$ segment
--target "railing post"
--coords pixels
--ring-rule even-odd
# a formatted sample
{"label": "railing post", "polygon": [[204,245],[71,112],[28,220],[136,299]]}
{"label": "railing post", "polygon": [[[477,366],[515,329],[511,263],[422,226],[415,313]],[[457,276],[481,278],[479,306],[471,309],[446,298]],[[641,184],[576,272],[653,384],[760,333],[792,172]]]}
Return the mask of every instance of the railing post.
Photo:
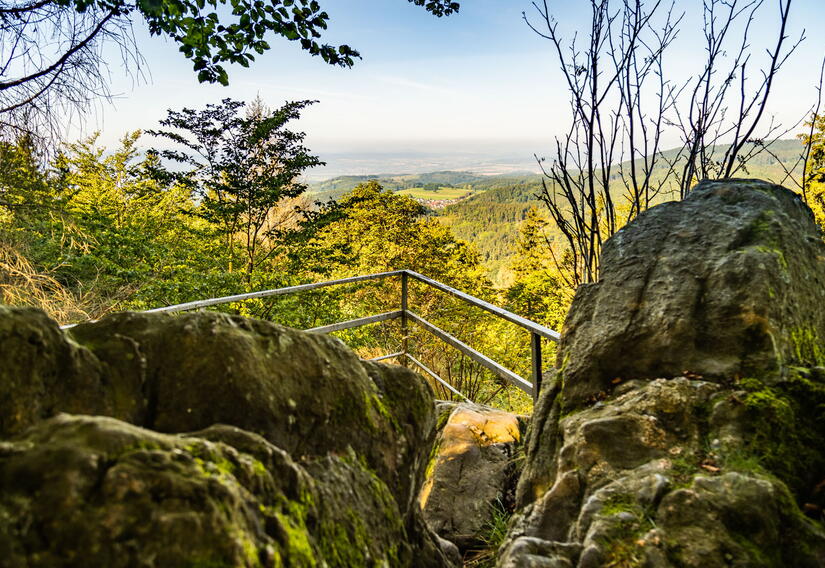
{"label": "railing post", "polygon": [[541,385],[542,373],[542,365],[541,336],[534,332],[531,332],[531,348],[533,395],[534,404],[536,404],[538,400]]}
{"label": "railing post", "polygon": [[408,314],[408,275],[406,271],[401,273],[401,330],[402,337],[401,346],[401,351],[403,354],[400,358],[401,365],[408,367],[408,362],[407,358],[408,350],[408,332],[409,334],[407,312]]}

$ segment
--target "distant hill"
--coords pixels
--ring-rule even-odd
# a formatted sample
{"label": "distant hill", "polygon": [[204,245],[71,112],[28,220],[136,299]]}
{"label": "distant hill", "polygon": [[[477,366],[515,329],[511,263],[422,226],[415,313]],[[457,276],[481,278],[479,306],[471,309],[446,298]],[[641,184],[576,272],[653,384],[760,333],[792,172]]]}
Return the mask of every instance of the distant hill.
{"label": "distant hill", "polygon": [[[793,139],[775,141],[765,150],[748,160],[744,168],[732,175],[738,178],[758,178],[780,184],[789,184],[787,168],[797,179],[801,173],[801,165],[800,156],[804,148],[799,140]],[[653,174],[654,180],[662,179],[667,174],[678,154],[678,149],[672,149],[662,153]],[[716,157],[720,159],[729,146],[723,145],[714,150]],[[748,143],[743,148],[741,154],[746,155],[753,150],[753,143]],[[678,161],[674,164],[676,172],[680,172],[684,165],[684,161]],[[629,171],[630,162],[625,162],[621,164],[623,171]],[[621,175],[617,167],[615,174],[616,178]]]}
{"label": "distant hill", "polygon": [[[508,283],[508,266],[514,252],[518,234],[518,226],[531,206],[545,207],[537,197],[541,190],[541,176],[530,174],[519,175],[509,174],[485,176],[469,172],[453,171],[438,171],[424,174],[384,174],[372,176],[343,176],[312,184],[310,191],[316,199],[336,198],[363,182],[376,178],[385,188],[396,191],[422,188],[428,184],[465,189],[472,195],[434,213],[462,239],[475,244],[488,267],[490,276],[497,285]],[[770,147],[770,153],[765,152],[748,161],[746,171],[738,172],[735,177],[752,177],[792,186],[787,180],[787,169],[792,171],[797,178],[801,169],[799,158],[802,147],[798,140],[779,140]],[[679,151],[674,149],[664,152],[654,173],[654,179],[660,179],[666,175]],[[674,193],[660,195],[660,202],[675,199]],[[629,161],[621,165],[625,171],[629,170]],[[720,154],[726,147],[719,147]],[[418,192],[406,192],[416,196]],[[617,167],[615,177],[620,175]]]}
{"label": "distant hill", "polygon": [[431,184],[448,187],[457,186],[467,189],[474,189],[475,184],[485,182],[489,176],[485,176],[469,172],[455,171],[438,171],[420,174],[386,174],[341,176],[320,182],[310,183],[309,192],[316,199],[334,199],[351,190],[359,184],[372,180],[377,180],[384,188],[396,191],[421,187]]}
{"label": "distant hill", "polygon": [[[517,225],[524,219],[529,208],[534,205],[544,210],[545,205],[536,198],[541,190],[541,176],[532,175],[519,177],[501,176],[474,184],[476,190],[488,186],[488,191],[477,193],[459,203],[445,208],[440,214],[443,221],[450,226],[458,237],[475,244],[483,256],[491,277],[495,283],[502,285],[508,282],[508,265],[514,253],[518,235]],[[803,148],[798,139],[776,141],[769,150],[749,160],[745,171],[736,173],[736,177],[750,177],[764,179],[793,188],[793,184],[788,181],[786,169],[791,170],[797,179],[801,172],[800,154]],[[674,149],[663,153],[663,157],[654,173],[654,178],[662,179],[679,151]],[[676,195],[672,193],[663,193],[659,198],[661,202],[675,199]],[[621,165],[625,171],[629,170],[629,162]],[[723,152],[727,148],[719,147],[719,153]],[[620,175],[616,170],[616,179]]]}

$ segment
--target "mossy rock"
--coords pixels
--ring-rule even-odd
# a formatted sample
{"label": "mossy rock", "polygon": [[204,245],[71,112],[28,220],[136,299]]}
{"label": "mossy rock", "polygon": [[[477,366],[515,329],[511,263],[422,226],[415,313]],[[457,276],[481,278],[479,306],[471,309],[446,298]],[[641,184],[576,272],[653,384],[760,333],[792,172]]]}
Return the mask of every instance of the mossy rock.
{"label": "mossy rock", "polygon": [[109,369],[88,349],[67,338],[55,322],[38,309],[0,306],[0,439],[17,433],[41,419],[51,416],[60,411],[111,416],[139,424],[145,407],[141,392],[144,376],[141,359],[134,346],[126,339],[115,337],[109,339],[109,345],[127,365],[116,371]]}
{"label": "mossy rock", "polygon": [[[825,520],[815,501],[815,485],[825,477],[825,448],[822,444],[825,378],[820,369],[795,369],[788,376],[735,380],[726,385],[683,377],[625,382],[615,394],[591,406],[562,415],[549,413],[540,431],[531,431],[526,466],[519,484],[521,506],[501,553],[501,566],[557,564],[588,568],[602,566],[645,566],[659,568],[825,566]],[[569,547],[558,547],[559,542],[578,547],[571,557]],[[538,408],[559,406],[547,401]]]}
{"label": "mossy rock", "polygon": [[[240,549],[221,538],[189,564],[174,563],[162,565],[256,565],[249,550],[255,549],[259,563],[269,565],[268,546],[293,559],[284,565],[307,565],[300,556],[326,558],[328,565],[450,566],[434,535],[424,524],[416,501],[435,432],[434,395],[424,379],[405,368],[362,361],[338,339],[226,314],[117,314],[64,331],[39,311],[0,306],[0,401],[0,440],[26,436],[3,447],[16,456],[31,437],[54,431],[56,422],[42,422],[62,412],[113,417],[146,429],[148,439],[135,443],[149,445],[160,432],[194,440],[183,446],[141,449],[140,476],[158,459],[159,479],[196,479],[201,467],[244,488],[211,508],[210,494],[199,487],[179,499],[189,524],[212,523],[208,531],[243,534]],[[49,467],[62,476],[59,459],[94,462],[110,460],[108,449],[84,446],[85,438],[76,449],[65,444],[32,466],[32,479],[45,481]],[[35,534],[13,528],[26,525],[26,510],[6,514],[5,542],[22,550],[51,550],[51,539],[29,547],[26,540]],[[65,512],[66,534],[77,533],[77,543],[100,536],[98,529]],[[45,520],[48,493],[17,479],[22,485],[12,488],[19,504],[36,497]],[[58,556],[45,556],[32,552],[29,565],[47,565]],[[89,565],[71,555],[73,540],[65,536],[68,565]],[[269,496],[270,477],[283,498],[259,499],[259,492]],[[173,457],[181,451],[195,462],[182,469]],[[233,452],[246,454],[248,463],[242,468],[228,456]],[[138,519],[153,514],[150,502],[140,502]],[[102,476],[96,465],[75,475]],[[121,434],[108,432],[106,445]],[[150,533],[136,529],[138,541]],[[179,550],[187,544],[179,531]],[[224,449],[216,452],[204,439]],[[303,499],[314,494],[310,508]],[[89,510],[93,517],[109,513]],[[244,492],[257,498],[247,503]],[[118,509],[109,501],[103,509]]]}
{"label": "mossy rock", "polygon": [[[327,457],[311,466],[312,474],[291,460],[287,454],[257,436],[221,426],[195,436],[162,435],[109,418],[61,415],[38,424],[19,438],[0,446],[0,566],[50,567],[55,566],[188,566],[264,567],[287,566],[417,566],[414,549],[409,545],[403,515],[386,485],[355,459]],[[222,442],[207,441],[199,435],[232,440],[254,453],[248,454]]]}
{"label": "mossy rock", "polygon": [[462,550],[485,545],[485,539],[495,515],[503,510],[508,513],[512,510],[516,483],[520,471],[517,456],[521,446],[521,435],[518,415],[469,402],[453,404],[433,447],[425,480],[419,499],[426,521],[439,536],[454,543]]}
{"label": "mossy rock", "polygon": [[564,405],[575,408],[604,397],[618,380],[660,378],[689,372],[716,381],[738,376],[759,376],[795,365],[808,366],[825,365],[825,245],[810,210],[793,191],[760,180],[720,180],[700,182],[683,201],[666,203],[647,210],[608,240],[603,247],[598,282],[579,287],[564,325],[556,362],[564,381]]}
{"label": "mossy rock", "polygon": [[427,383],[406,368],[363,362],[337,338],[303,332],[267,322],[214,313],[198,313],[178,315],[123,313],[73,327],[67,335],[40,311],[0,306],[0,393],[0,437],[9,436],[57,412],[112,416],[157,431],[172,433],[199,430],[220,422],[259,434],[298,459],[345,453],[351,447],[387,484],[401,503],[412,503],[434,433],[433,394]]}
{"label": "mossy rock", "polygon": [[[724,445],[719,449],[723,453],[727,452],[733,460],[751,457],[755,465],[785,482],[801,504],[822,500],[824,495],[815,495],[817,485],[825,479],[825,371],[823,367],[809,368],[793,367],[784,376],[771,379],[744,378],[736,382],[739,390],[729,395],[734,403],[741,406],[741,416],[738,421],[743,432],[741,445]],[[825,507],[824,501],[817,504],[820,509]]]}
{"label": "mossy rock", "polygon": [[579,287],[562,333],[556,368],[548,372],[527,436],[525,467],[518,486],[518,509],[499,557],[499,566],[542,566],[683,568],[738,567],[825,567],[825,369],[825,244],[809,209],[789,189],[757,180],[719,180],[699,183],[685,200],[651,208],[612,237],[603,248],[599,282]]}

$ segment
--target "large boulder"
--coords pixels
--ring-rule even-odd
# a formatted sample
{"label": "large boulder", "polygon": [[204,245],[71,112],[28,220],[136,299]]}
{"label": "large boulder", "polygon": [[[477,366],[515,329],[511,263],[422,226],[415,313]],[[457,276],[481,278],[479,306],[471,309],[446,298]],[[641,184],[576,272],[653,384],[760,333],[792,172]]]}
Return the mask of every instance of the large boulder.
{"label": "large boulder", "polygon": [[517,458],[521,446],[520,417],[511,413],[472,403],[459,403],[453,407],[437,437],[419,499],[427,523],[441,537],[456,544],[463,551],[475,546],[483,546],[495,515],[508,514],[514,500],[515,481],[519,472]]}
{"label": "large boulder", "polygon": [[558,366],[546,374],[526,442],[526,462],[517,490],[518,509],[499,557],[499,566],[572,567],[626,566],[671,567],[825,567],[822,485],[825,473],[825,367],[821,367],[825,329],[824,273],[825,249],[809,210],[789,191],[762,181],[702,182],[684,202],[653,207],[605,244],[599,283],[579,288],[563,331]]}
{"label": "large boulder", "polygon": [[105,415],[138,422],[145,406],[141,392],[144,375],[141,369],[141,359],[136,356],[133,346],[123,340],[121,356],[125,360],[132,359],[127,370],[116,380],[111,380],[111,373],[104,369],[104,364],[87,349],[70,340],[46,314],[33,308],[13,308],[0,305],[0,439],[19,432],[39,420],[53,415],[58,411]]}
{"label": "large boulder", "polygon": [[709,378],[746,376],[791,365],[825,365],[825,248],[812,213],[796,194],[776,185],[756,180],[702,181],[683,201],[662,204],[645,212],[606,242],[602,252],[599,281],[579,288],[571,306],[559,348],[557,366],[562,370],[565,383],[564,400],[572,406],[597,399],[609,391],[615,379],[670,377],[687,372]]}
{"label": "large boulder", "polygon": [[[522,507],[511,525],[507,541],[502,549],[499,566],[575,566],[586,568],[604,566],[634,566],[707,568],[732,566],[799,567],[825,567],[825,530],[819,510],[815,519],[806,518],[800,509],[812,492],[814,479],[821,480],[825,472],[822,406],[825,402],[825,373],[809,393],[818,396],[819,417],[774,391],[736,389],[686,377],[630,382],[621,386],[610,399],[546,423],[541,431],[533,431],[525,471],[520,482]],[[766,404],[764,398],[770,392],[777,399]],[[552,457],[536,457],[549,449]],[[772,414],[780,407],[788,414]],[[553,441],[542,447],[542,438]],[[800,383],[811,379],[796,377]]]}
{"label": "large boulder", "polygon": [[[280,452],[301,470],[314,492],[315,518],[308,526],[313,558],[332,566],[388,564],[434,566],[450,565],[435,535],[426,528],[416,500],[435,433],[433,393],[421,377],[403,368],[362,361],[336,338],[294,330],[269,323],[221,314],[118,314],[61,333],[56,324],[34,310],[0,308],[0,362],[0,416],[0,439],[11,440],[0,460],[5,471],[29,470],[33,482],[26,485],[23,475],[14,475],[6,488],[14,503],[30,502],[30,507],[5,507],[6,537],[20,550],[32,550],[25,539],[36,538],[36,524],[55,504],[44,489],[51,473],[39,470],[63,455],[80,470],[63,471],[57,461],[50,464],[56,473],[84,486],[106,473],[92,465],[120,459],[120,450],[109,452],[107,436],[119,439],[124,428],[135,438],[175,434],[199,431],[195,436],[251,456],[265,443],[267,455]],[[274,545],[268,540],[304,522],[295,516],[304,505],[286,494],[281,527],[263,537],[257,525],[266,525],[269,502],[257,496],[251,502],[244,490],[215,506],[226,513],[221,521],[197,517],[203,503],[190,503],[198,495],[211,498],[206,490],[192,487],[190,494],[169,498],[169,516],[178,503],[191,523],[203,523],[203,540],[220,531],[244,533],[248,528],[231,529],[240,514],[255,531],[248,548],[260,552]],[[133,485],[150,501],[167,486],[142,470],[156,466],[165,474],[195,479],[195,470],[177,465],[175,455],[187,449],[166,437],[161,454],[148,456]],[[138,432],[106,421],[98,446],[74,435],[80,427],[69,418],[43,423],[60,412],[109,416],[145,429]],[[104,537],[90,522],[79,524],[82,515],[66,512],[60,523],[82,543]],[[55,540],[43,539],[45,549],[30,558],[59,558],[64,550]],[[96,492],[87,493],[101,508],[88,514],[106,516],[117,504]],[[121,513],[140,519],[149,505],[138,498]],[[305,565],[299,554],[288,547],[280,551],[284,565]],[[216,557],[227,558],[227,565],[244,565],[227,544]],[[150,532],[139,532],[132,546],[140,546],[140,538],[155,538]],[[255,494],[241,478],[229,481]],[[177,477],[168,484],[171,495],[177,495]],[[281,480],[282,468],[272,471],[264,472]],[[229,458],[218,455],[216,468]],[[184,540],[179,554],[187,553]],[[192,559],[201,553],[191,548]]]}
{"label": "large boulder", "polygon": [[[0,551],[0,566],[16,567],[89,566],[235,566],[239,567],[316,566],[323,561],[332,566],[417,565],[406,542],[403,516],[387,487],[355,459],[328,457],[313,465],[311,474],[279,449],[253,434],[223,426],[193,437],[160,434],[105,417],[62,415],[36,424],[23,436],[0,445]],[[223,442],[207,442],[208,437],[231,438],[247,451],[243,452]]]}
{"label": "large boulder", "polygon": [[210,313],[178,315],[123,313],[71,328],[70,336],[93,353],[116,382],[129,373],[140,371],[140,380],[128,379],[128,383],[142,387],[130,394],[145,404],[130,422],[161,432],[185,432],[201,429],[215,423],[229,424],[259,434],[295,457],[311,457],[345,453],[349,447],[364,458],[403,503],[411,502],[417,492],[413,478],[425,464],[419,455],[433,433],[434,410],[431,393],[425,383],[404,368],[362,361],[339,340],[331,336],[307,333],[254,319]]}

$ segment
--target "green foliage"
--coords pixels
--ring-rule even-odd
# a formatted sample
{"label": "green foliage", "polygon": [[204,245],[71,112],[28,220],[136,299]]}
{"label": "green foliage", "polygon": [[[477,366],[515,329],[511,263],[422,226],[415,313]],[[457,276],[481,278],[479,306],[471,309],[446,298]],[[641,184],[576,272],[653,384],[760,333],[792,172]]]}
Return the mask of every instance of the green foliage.
{"label": "green foliage", "polygon": [[[153,162],[152,158],[139,159],[135,145],[140,133],[125,135],[118,150],[110,154],[96,146],[96,137],[66,146],[55,158],[48,169],[42,169],[28,160],[26,168],[17,169],[17,176],[30,171],[31,183],[9,188],[4,193],[5,200],[18,203],[9,209],[3,240],[30,263],[33,275],[47,276],[59,285],[60,294],[54,301],[67,303],[72,299],[78,304],[68,311],[97,317],[130,297],[138,301],[141,282],[158,282],[158,276],[194,253],[186,248],[199,229],[187,215],[194,205],[179,187],[160,184],[150,179],[147,172]],[[35,303],[61,319],[70,315],[45,299]]]}
{"label": "green foliage", "polygon": [[510,519],[512,516],[512,512],[507,510],[499,500],[491,507],[491,516],[486,525],[486,533],[484,537],[484,542],[490,550],[497,550],[503,543],[507,535],[507,530]]}
{"label": "green foliage", "polygon": [[516,256],[512,267],[515,277],[515,283],[507,289],[508,309],[541,323],[553,329],[561,329],[567,310],[572,299],[573,290],[566,286],[563,277],[557,270],[551,243],[546,233],[549,222],[541,217],[536,206],[528,210],[527,217],[520,227]]}
{"label": "green foliage", "polygon": [[513,283],[514,277],[510,266],[516,253],[518,234],[517,225],[525,220],[531,207],[538,205],[537,195],[540,190],[540,179],[536,176],[490,176],[472,184],[472,188],[476,193],[471,197],[445,209],[442,218],[458,237],[473,243],[477,246],[488,269],[488,274],[497,287],[506,287]]}
{"label": "green foliage", "polygon": [[479,278],[481,270],[477,253],[465,243],[455,239],[448,229],[435,220],[426,216],[426,208],[412,199],[386,190],[373,181],[359,186],[339,200],[340,219],[329,224],[319,232],[310,244],[313,262],[313,271],[322,274],[349,275],[394,270],[405,268],[425,272],[433,278],[467,286]]}
{"label": "green foliage", "polygon": [[0,170],[0,204],[3,208],[30,209],[42,206],[48,201],[49,189],[44,175],[39,166],[39,162],[31,137],[25,136],[13,144],[5,142],[0,143],[0,162],[3,166]]}
{"label": "green foliage", "polygon": [[[0,146],[0,266],[2,302],[42,306],[63,323],[102,315],[116,309],[143,309],[242,292],[405,268],[411,269],[498,305],[505,299],[489,282],[479,253],[414,199],[385,189],[375,182],[360,185],[334,203],[312,205],[301,199],[305,187],[295,178],[299,171],[318,160],[302,147],[303,134],[288,131],[285,126],[309,102],[291,103],[272,113],[259,104],[242,116],[243,103],[227,101],[204,109],[170,112],[162,135],[176,143],[176,149],[141,154],[139,133],[128,134],[116,149],[100,148],[95,137],[63,147],[55,159],[43,166],[28,143]],[[399,279],[389,279],[219,306],[220,310],[267,319],[304,329],[399,308]],[[529,333],[448,295],[411,280],[409,308],[524,377],[530,374]],[[523,413],[531,411],[531,398],[414,325],[408,330],[410,351],[471,399]],[[364,357],[373,357],[400,350],[401,332],[398,320],[338,333]],[[516,298],[524,310],[533,310],[526,289]],[[3,266],[5,250],[15,255],[4,263],[24,276],[13,276]],[[553,291],[548,282],[542,290],[530,289],[531,299]],[[438,398],[452,398],[451,394],[433,382]],[[179,167],[163,166],[161,158],[174,160]]]}
{"label": "green foliage", "polygon": [[108,156],[105,149],[96,147],[96,137],[69,146],[53,161],[56,172],[55,186],[61,199],[61,212],[77,223],[78,239],[75,245],[63,248],[63,260],[73,267],[73,277],[82,280],[92,280],[96,272],[119,278],[132,276],[139,277],[166,253],[165,246],[179,238],[179,226],[173,220],[183,209],[192,207],[185,193],[177,186],[158,184],[146,175],[147,170],[156,161],[151,157],[138,161],[138,152],[135,146],[140,132],[125,135],[119,148]]}
{"label": "green foliage", "polygon": [[[48,233],[52,223],[53,211],[60,201],[51,189],[46,175],[41,169],[30,138],[23,138],[14,144],[0,142],[0,302],[11,305],[28,305],[40,307],[53,317],[63,320],[71,318],[87,317],[87,313],[54,276],[54,265],[46,267],[37,264],[32,258],[43,245],[42,234]],[[60,236],[70,239],[64,232]]]}
{"label": "green foliage", "polygon": [[[34,161],[22,140],[18,146],[4,146],[0,155],[15,182],[0,184],[0,200],[10,205],[2,206],[0,236],[0,262],[14,268],[16,276],[5,270],[3,302],[40,306],[63,322],[99,316],[116,308],[144,309],[192,300],[238,293],[246,287],[269,288],[299,283],[301,278],[272,268],[284,259],[278,257],[276,233],[258,231],[252,271],[227,271],[233,262],[248,267],[234,243],[246,243],[247,234],[230,233],[207,206],[210,200],[195,192],[183,173],[164,176],[155,153],[142,158],[137,147],[138,133],[127,135],[118,148],[111,152],[97,145],[94,137],[65,147],[45,169]],[[284,323],[312,328],[327,302],[314,302],[309,310],[305,303],[314,299],[310,296],[264,305],[253,303],[222,308],[230,311],[265,316],[276,306],[282,309]],[[261,201],[252,202],[252,211],[264,215],[264,200],[278,194],[300,191],[300,186],[283,188],[260,184]],[[266,211],[266,228],[273,227],[274,213]],[[291,199],[285,215],[297,217]],[[28,183],[19,183],[25,174],[31,178]],[[241,228],[246,218],[239,214]]]}
{"label": "green foliage", "polygon": [[[501,299],[484,276],[485,269],[473,247],[459,240],[439,220],[428,216],[425,208],[413,199],[385,189],[376,180],[359,186],[339,199],[338,218],[319,230],[306,246],[295,247],[295,264],[313,272],[315,280],[394,270],[405,268],[419,272],[488,301],[500,303]],[[409,305],[410,309],[523,376],[529,373],[529,335],[518,328],[448,295],[411,280]],[[477,364],[413,325],[409,342],[411,352],[464,394],[477,401],[528,413],[532,403],[529,397]],[[341,312],[338,319],[348,319],[397,309],[400,298],[397,279],[358,285],[350,289],[336,290]],[[341,337],[364,357],[373,357],[400,350],[400,332],[396,321],[388,324],[341,332]],[[433,383],[439,398],[453,398],[449,392]]]}
{"label": "green foliage", "polygon": [[469,558],[464,561],[464,567],[483,568],[494,568],[496,565],[496,559],[498,550],[506,539],[509,523],[512,516],[512,512],[507,510],[499,499],[491,506],[489,519],[485,524],[485,533],[482,538],[484,545],[483,549],[470,551]]}
{"label": "green foliage", "polygon": [[637,541],[653,527],[652,517],[654,512],[644,509],[631,495],[615,494],[607,498],[599,514],[606,517],[612,526],[602,543],[604,547],[605,557],[604,566],[614,568],[632,568],[644,566],[645,554]]}
{"label": "green foliage", "polygon": [[[329,17],[317,0],[54,0],[54,5],[70,7],[81,13],[93,11],[124,17],[136,13],[145,20],[151,34],[168,37],[178,44],[180,52],[192,62],[200,82],[228,84],[228,74],[223,64],[232,63],[248,67],[255,57],[270,49],[267,38],[272,35],[299,43],[302,50],[333,65],[351,67],[360,54],[348,45],[334,46],[320,43],[321,33],[328,28]],[[457,12],[460,4],[447,0],[408,0],[439,17]]]}
{"label": "green foliage", "polygon": [[808,134],[799,135],[804,145],[810,144],[810,153],[803,181],[803,195],[807,204],[813,211],[817,222],[821,229],[825,231],[825,114],[813,116],[806,126],[810,129]]}
{"label": "green foliage", "polygon": [[822,343],[817,330],[808,327],[791,330],[791,339],[793,346],[796,362],[802,364],[813,364],[819,366],[825,365],[825,350],[823,350]]}

